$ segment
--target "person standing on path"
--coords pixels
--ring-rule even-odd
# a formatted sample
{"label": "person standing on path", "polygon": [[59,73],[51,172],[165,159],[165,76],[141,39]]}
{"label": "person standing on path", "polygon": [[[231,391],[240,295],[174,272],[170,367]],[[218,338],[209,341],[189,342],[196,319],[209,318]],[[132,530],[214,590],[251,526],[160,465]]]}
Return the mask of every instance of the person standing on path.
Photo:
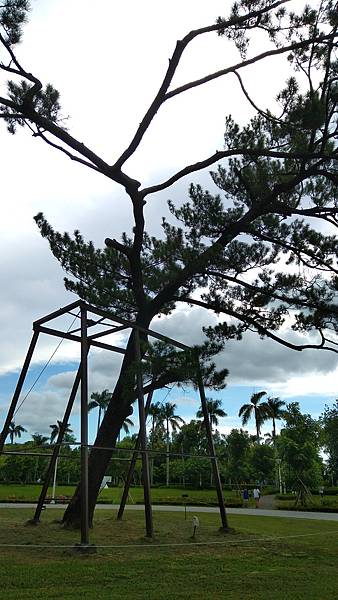
{"label": "person standing on path", "polygon": [[249,493],[247,488],[244,488],[242,495],[243,499],[243,504],[244,508],[246,508],[248,507]]}
{"label": "person standing on path", "polygon": [[255,507],[258,508],[259,508],[260,492],[259,488],[254,488],[253,493],[254,500],[255,502]]}

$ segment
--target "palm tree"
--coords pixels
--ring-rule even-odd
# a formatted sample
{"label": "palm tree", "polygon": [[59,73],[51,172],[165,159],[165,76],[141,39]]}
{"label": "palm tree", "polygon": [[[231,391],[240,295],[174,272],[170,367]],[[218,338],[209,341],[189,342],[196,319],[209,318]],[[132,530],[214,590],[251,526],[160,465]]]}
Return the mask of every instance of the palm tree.
{"label": "palm tree", "polygon": [[93,392],[91,395],[91,401],[88,405],[88,411],[97,408],[99,409],[98,414],[97,429],[97,433],[100,427],[101,417],[101,412],[106,413],[105,412],[110,401],[112,396],[108,389],[104,389],[101,393],[99,392]]}
{"label": "palm tree", "polygon": [[[133,427],[134,425],[133,421],[129,418],[127,417],[124,421],[122,425],[122,428],[127,435],[129,434],[129,427]],[[118,442],[120,442],[120,440],[121,430],[120,430],[118,438]]]}
{"label": "palm tree", "polygon": [[21,434],[24,432],[26,432],[26,429],[20,425],[15,425],[15,423],[13,420],[10,424],[8,432],[10,439],[11,444],[15,443],[14,442],[14,438],[16,437],[21,438]]}
{"label": "palm tree", "polygon": [[157,424],[159,424],[161,420],[162,412],[162,406],[160,402],[156,402],[151,405],[149,409],[148,414],[151,418],[151,435],[152,441],[154,436]]}
{"label": "palm tree", "polygon": [[257,443],[260,443],[260,429],[263,422],[267,419],[269,414],[269,410],[268,403],[264,402],[260,403],[261,399],[266,395],[266,391],[261,391],[252,394],[249,404],[245,404],[240,408],[238,416],[242,418],[242,425],[245,426],[254,414],[257,436]]}
{"label": "palm tree", "polygon": [[[58,420],[55,424],[51,424],[50,427],[52,429],[50,438],[50,442],[52,445],[54,441],[57,437],[62,426],[62,421]],[[72,433],[72,431],[68,422],[67,424],[64,433]]]}
{"label": "palm tree", "polygon": [[[151,447],[154,448],[155,437],[155,433],[157,426],[161,424],[161,417],[162,413],[161,409],[162,409],[160,402],[156,402],[151,404],[149,408],[148,414],[151,418]],[[151,485],[153,485],[154,465],[154,458],[155,457],[151,456],[150,480]]]}
{"label": "palm tree", "polygon": [[[44,445],[48,440],[49,438],[38,433],[34,433],[33,435],[32,433],[32,439],[35,445],[35,446],[40,447]],[[35,462],[35,469],[34,480],[37,481],[38,479],[38,474],[40,458],[38,455]]]}
{"label": "palm tree", "polygon": [[[54,441],[58,436],[64,422],[57,420],[55,424],[51,424],[50,427],[52,429],[50,438],[50,442],[52,445]],[[57,456],[55,463],[54,470],[53,485],[52,494],[52,498],[51,502],[55,504],[55,497],[56,483],[59,457]],[[73,433],[69,423],[67,423],[64,431],[64,435],[63,440],[67,442],[67,434]]]}
{"label": "palm tree", "polygon": [[180,429],[181,424],[184,424],[184,420],[180,416],[175,414],[176,406],[177,405],[167,402],[161,406],[161,411],[160,420],[165,423],[166,435],[166,486],[169,486],[169,459],[170,439],[170,435],[169,431],[170,427],[173,431]]}
{"label": "palm tree", "polygon": [[[222,408],[222,400],[214,400],[210,398],[206,398],[207,402],[206,401],[208,415],[210,420],[211,430],[212,431],[213,426],[217,427],[219,422],[218,418],[222,418],[228,416]],[[196,417],[202,420],[204,416],[203,414],[202,405],[197,412]]]}
{"label": "palm tree", "polygon": [[265,438],[263,443],[269,446],[273,446],[274,444],[274,439],[273,435],[269,432],[268,432],[264,434],[264,438]]}
{"label": "palm tree", "polygon": [[34,442],[36,446],[42,446],[47,442],[49,438],[38,433],[34,433],[33,435],[32,433],[32,439]]}
{"label": "palm tree", "polygon": [[286,403],[278,397],[268,397],[267,404],[269,408],[269,413],[266,420],[272,419],[273,424],[272,437],[274,441],[276,437],[276,420],[284,419],[285,411],[283,407],[286,407]]}
{"label": "palm tree", "polygon": [[[207,412],[209,417],[211,432],[212,435],[213,431],[213,426],[217,427],[219,422],[218,418],[226,417],[227,413],[222,409],[222,401],[218,399],[219,400],[214,400],[210,398],[207,398],[206,401]],[[204,416],[202,406],[202,404],[196,414],[196,418],[203,419],[202,426],[205,426]],[[212,485],[213,479],[213,471],[211,467],[210,478],[210,485]]]}

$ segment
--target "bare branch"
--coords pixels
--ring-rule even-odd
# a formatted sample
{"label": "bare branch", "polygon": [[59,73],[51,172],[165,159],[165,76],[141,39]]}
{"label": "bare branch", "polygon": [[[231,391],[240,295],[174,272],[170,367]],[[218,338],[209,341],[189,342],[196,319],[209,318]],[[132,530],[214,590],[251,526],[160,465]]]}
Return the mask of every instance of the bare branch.
{"label": "bare branch", "polygon": [[199,171],[212,165],[218,161],[228,157],[237,156],[262,157],[282,159],[308,160],[323,159],[330,160],[332,156],[322,153],[293,152],[279,151],[264,149],[235,148],[229,150],[221,151],[217,151],[209,157],[203,160],[187,166],[162,183],[140,190],[140,194],[144,197],[150,194],[166,189],[185,176],[191,173]]}
{"label": "bare branch", "polygon": [[89,162],[74,155],[64,147],[53,142],[47,138],[42,131],[38,127],[38,131],[33,133],[33,137],[39,137],[44,140],[47,144],[56,149],[67,155],[70,159],[74,161],[84,165],[98,172],[101,172],[96,166]]}
{"label": "bare branch", "polygon": [[[249,315],[243,315],[240,313],[227,307],[223,309],[217,305],[217,313],[227,314],[227,315],[237,319],[246,324],[253,326],[255,331],[259,334],[268,337],[273,340],[286,347],[297,351],[301,351],[307,349],[320,349],[338,353],[338,349],[325,346],[325,342],[336,344],[325,338],[321,330],[318,330],[322,341],[318,344],[299,344],[301,345],[294,344],[278,336],[260,324],[256,323],[255,319],[250,317]],[[208,304],[196,299],[177,297],[173,299],[178,302],[182,302],[201,307],[210,310],[214,310],[212,304]]]}
{"label": "bare branch", "polygon": [[247,66],[251,65],[266,58],[282,54],[289,51],[309,46],[310,44],[324,42],[330,40],[332,35],[328,35],[310,39],[280,47],[273,50],[266,51],[251,58],[211,74],[199,79],[187,83],[165,94],[165,101],[190,89],[202,85]]}
{"label": "bare branch", "polygon": [[129,258],[131,253],[131,249],[117,241],[116,239],[106,238],[105,241],[106,246],[114,249],[120,252]]}
{"label": "bare branch", "polygon": [[[9,72],[14,72],[15,74],[19,74],[33,83],[32,87],[29,91],[29,98],[36,93],[36,91],[42,89],[42,84],[40,80],[35,76],[31,73],[28,73],[21,65],[17,59],[11,47],[4,38],[0,32],[0,41],[6,49],[11,57],[11,61],[14,63],[17,68],[18,73],[14,70]],[[4,69],[7,70],[9,69]]]}
{"label": "bare branch", "polygon": [[165,100],[179,92],[167,92],[178,66],[183,53],[189,43],[197,37],[197,36],[235,26],[250,20],[274,9],[291,0],[279,0],[265,8],[257,11],[253,11],[243,16],[230,19],[226,22],[215,24],[189,32],[182,40],[177,41],[174,52],[169,60],[169,65],[166,73],[158,92],[143,118],[130,144],[114,164],[114,169],[120,169],[136,150],[154,117]]}

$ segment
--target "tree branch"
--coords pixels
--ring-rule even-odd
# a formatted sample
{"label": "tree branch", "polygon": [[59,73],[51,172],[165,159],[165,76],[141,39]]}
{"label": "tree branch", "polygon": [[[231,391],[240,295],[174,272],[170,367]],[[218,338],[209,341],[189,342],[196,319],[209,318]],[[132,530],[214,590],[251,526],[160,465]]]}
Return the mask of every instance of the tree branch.
{"label": "tree branch", "polygon": [[[38,78],[33,75],[32,73],[28,73],[21,65],[17,59],[10,45],[6,41],[2,34],[0,32],[0,41],[6,49],[9,54],[11,58],[11,61],[15,64],[17,68],[17,72],[15,71],[14,70],[15,74],[19,74],[30,81],[35,85],[43,87],[42,86],[42,85]],[[2,64],[1,67],[2,69]]]}
{"label": "tree branch", "polygon": [[178,40],[174,51],[169,61],[169,65],[166,73],[158,92],[143,118],[130,144],[114,164],[114,169],[120,169],[136,150],[154,117],[165,100],[169,99],[173,93],[172,92],[166,93],[174,76],[183,53],[190,42],[200,35],[211,32],[218,31],[242,24],[250,20],[274,9],[291,0],[278,0],[278,1],[264,8],[257,11],[252,11],[244,16],[231,18],[227,22],[219,23],[189,32],[182,40]]}
{"label": "tree branch", "polygon": [[266,51],[251,58],[211,74],[199,79],[192,81],[166,93],[164,100],[166,101],[171,98],[193,88],[204,84],[214,80],[227,74],[232,73],[237,70],[255,63],[269,57],[279,55],[289,51],[305,47],[311,44],[316,43],[324,42],[331,39],[331,35],[328,35],[310,39],[295,43],[272,50]]}
{"label": "tree branch", "polygon": [[116,239],[106,238],[105,243],[107,247],[110,247],[120,252],[126,256],[126,257],[130,258],[131,253],[131,249],[123,244],[117,241]]}
{"label": "tree branch", "polygon": [[249,324],[254,327],[258,334],[268,337],[273,340],[286,347],[297,351],[301,351],[307,349],[320,349],[335,352],[333,353],[338,353],[338,349],[325,346],[325,342],[331,343],[331,340],[327,340],[323,335],[322,330],[319,331],[321,339],[320,344],[301,344],[299,345],[291,343],[276,335],[260,324],[256,323],[256,320],[247,315],[243,315],[236,311],[226,308],[223,309],[218,305],[213,308],[212,304],[208,304],[196,299],[177,297],[173,299],[178,302],[182,302],[198,306],[210,310],[214,310],[218,313],[227,314],[227,315],[237,319],[246,324]]}
{"label": "tree branch", "polygon": [[225,158],[235,156],[247,156],[255,158],[261,157],[283,159],[315,160],[320,158],[330,160],[332,156],[322,153],[315,154],[304,152],[288,152],[263,149],[236,148],[223,151],[217,151],[209,157],[203,160],[190,165],[179,171],[164,182],[140,190],[142,197],[166,189],[185,176],[191,173],[199,171],[212,165],[216,162]]}
{"label": "tree branch", "polygon": [[[247,230],[254,237],[272,244],[275,244],[295,254],[298,258],[306,267],[311,268],[320,269],[319,265],[321,265],[326,272],[333,272],[338,274],[338,270],[330,264],[316,256],[316,254],[308,249],[297,250],[294,246],[284,241],[277,238],[272,238],[267,235],[263,234],[259,232]],[[312,265],[303,258],[302,253],[315,261],[316,261],[316,265]]]}
{"label": "tree branch", "polygon": [[73,161],[79,162],[79,163],[84,165],[100,173],[100,169],[91,163],[74,155],[64,147],[53,142],[47,138],[38,127],[38,131],[32,134],[35,137],[40,137],[46,143],[50,146],[60,151],[69,157]]}
{"label": "tree branch", "polygon": [[[206,275],[222,279],[240,286],[254,293],[268,296],[272,299],[284,302],[290,305],[294,305],[306,308],[317,309],[319,305],[312,304],[308,301],[278,293],[276,290],[257,286],[254,285],[232,276],[213,270],[206,271]],[[328,309],[328,312],[332,312],[338,315],[338,306],[331,304]]]}

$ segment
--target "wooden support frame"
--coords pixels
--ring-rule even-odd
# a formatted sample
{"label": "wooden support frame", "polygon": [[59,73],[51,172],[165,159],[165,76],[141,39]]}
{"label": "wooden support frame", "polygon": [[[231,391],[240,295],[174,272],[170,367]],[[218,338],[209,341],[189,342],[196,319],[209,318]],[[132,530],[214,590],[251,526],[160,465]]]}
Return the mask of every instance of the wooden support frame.
{"label": "wooden support frame", "polygon": [[[33,323],[33,334],[0,437],[0,454],[2,453],[10,424],[13,419],[20,395],[40,333],[42,333],[78,342],[81,344],[81,360],[64,415],[62,424],[46,475],[32,523],[37,524],[39,521],[48,486],[59,452],[78,388],[81,384],[81,479],[82,495],[81,518],[81,541],[79,545],[85,551],[90,551],[89,536],[88,470],[88,353],[91,346],[119,353],[125,355],[125,349],[98,341],[97,339],[118,331],[132,329],[134,333],[135,360],[139,365],[136,375],[136,381],[140,426],[139,435],[132,458],[119,511],[118,518],[122,518],[138,451],[141,450],[144,493],[146,532],[148,538],[153,538],[153,526],[148,452],[146,434],[146,418],[151,404],[152,392],[148,395],[146,407],[144,405],[144,397],[141,364],[140,332],[168,343],[183,350],[190,350],[190,347],[164,335],[140,326],[134,322],[123,319],[110,312],[90,305],[85,302],[78,300],[45,316]],[[197,378],[209,449],[223,530],[228,530],[228,526],[221,484],[210,424],[200,366],[197,363]],[[75,309],[79,309],[80,328],[74,331],[80,331],[79,335],[44,325],[62,316],[70,313]],[[107,327],[107,323],[99,323],[103,319],[110,322],[114,325],[103,331],[88,336],[88,328],[101,324]],[[89,312],[104,318],[96,322],[87,319]]]}

